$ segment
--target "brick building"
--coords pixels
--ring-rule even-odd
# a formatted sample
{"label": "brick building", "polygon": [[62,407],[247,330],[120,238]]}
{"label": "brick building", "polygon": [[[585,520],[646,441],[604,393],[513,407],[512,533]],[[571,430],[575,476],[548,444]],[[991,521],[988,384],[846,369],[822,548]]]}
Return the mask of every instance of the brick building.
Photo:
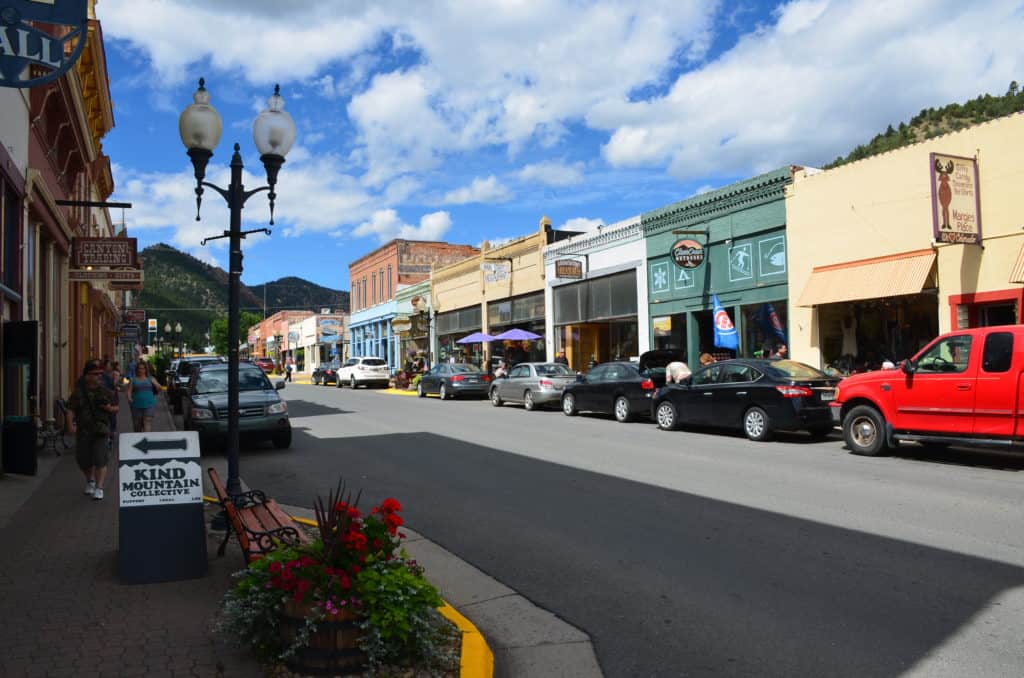
{"label": "brick building", "polygon": [[403,363],[399,342],[391,329],[390,322],[396,315],[395,293],[400,288],[420,282],[429,278],[432,266],[448,265],[479,254],[479,250],[471,246],[432,241],[414,241],[398,239],[389,242],[349,264],[351,310],[350,331],[351,341],[350,356],[378,356],[387,360],[392,371]]}

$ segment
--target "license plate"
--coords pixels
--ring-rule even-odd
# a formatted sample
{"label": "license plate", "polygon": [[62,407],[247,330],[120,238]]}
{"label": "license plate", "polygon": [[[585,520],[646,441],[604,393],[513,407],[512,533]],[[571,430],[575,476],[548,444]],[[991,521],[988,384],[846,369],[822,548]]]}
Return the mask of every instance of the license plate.
{"label": "license plate", "polygon": [[835,391],[831,389],[827,390],[819,391],[819,397],[822,402],[829,402],[835,399]]}

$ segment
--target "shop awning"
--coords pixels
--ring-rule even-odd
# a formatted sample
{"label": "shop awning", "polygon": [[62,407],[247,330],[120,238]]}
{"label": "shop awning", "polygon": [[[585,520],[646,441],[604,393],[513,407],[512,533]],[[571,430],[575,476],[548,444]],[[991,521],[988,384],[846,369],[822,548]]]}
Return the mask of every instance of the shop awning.
{"label": "shop awning", "polygon": [[1024,245],[1023,243],[1019,251],[1012,269],[1009,280],[1010,283],[1024,283]]}
{"label": "shop awning", "polygon": [[875,299],[920,293],[929,279],[936,257],[934,250],[928,249],[900,254],[814,268],[798,302],[798,306],[809,307],[831,303],[869,299]]}

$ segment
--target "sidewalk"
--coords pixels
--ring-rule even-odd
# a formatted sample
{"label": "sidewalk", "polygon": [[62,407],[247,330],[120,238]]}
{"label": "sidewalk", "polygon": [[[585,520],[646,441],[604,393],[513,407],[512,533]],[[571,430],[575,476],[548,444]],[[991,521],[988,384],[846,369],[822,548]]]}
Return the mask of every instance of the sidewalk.
{"label": "sidewalk", "polygon": [[[56,458],[49,450],[40,456],[38,477],[6,476],[0,479],[0,662],[0,676],[146,676],[193,676],[205,678],[254,677],[263,675],[250,650],[229,645],[210,630],[210,622],[242,561],[237,545],[232,541],[224,558],[215,555],[223,534],[207,530],[209,572],[204,578],[159,584],[123,585],[117,575],[118,523],[117,450],[110,460],[105,499],[98,502],[83,494],[84,479],[76,464],[73,449]],[[427,568],[427,577],[440,588],[443,597],[480,630],[494,654],[496,677],[587,678],[602,676],[588,636],[427,539],[409,529],[408,552]],[[159,399],[153,430],[172,431],[176,427],[164,399]],[[203,457],[203,469],[213,466],[226,478],[226,458],[219,456]],[[284,506],[292,516],[313,517],[307,508]],[[132,430],[126,407],[119,416],[120,431]],[[207,504],[207,524],[217,508]]]}
{"label": "sidewalk", "polygon": [[[250,677],[262,675],[249,650],[231,647],[210,633],[208,625],[230,583],[230,574],[242,565],[236,549],[223,558],[216,558],[217,532],[208,536],[209,572],[205,578],[160,584],[124,585],[117,576],[118,523],[117,454],[111,458],[104,501],[96,501],[83,494],[84,480],[74,460],[73,448],[58,458],[46,451],[40,459],[40,472],[51,471],[34,479],[9,476],[0,481],[1,492],[23,493],[31,485],[32,495],[17,507],[11,500],[0,504],[0,553],[0,676],[145,676]],[[174,430],[169,413],[161,398],[153,428],[159,430]],[[121,431],[132,430],[126,407],[118,418]]]}

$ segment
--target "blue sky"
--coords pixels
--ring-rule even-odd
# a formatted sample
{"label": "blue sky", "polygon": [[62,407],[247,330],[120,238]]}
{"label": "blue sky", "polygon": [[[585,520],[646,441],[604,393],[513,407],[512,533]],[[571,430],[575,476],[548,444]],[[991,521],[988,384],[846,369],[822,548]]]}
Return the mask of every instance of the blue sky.
{"label": "blue sky", "polygon": [[[226,269],[225,240],[200,248],[199,240],[225,230],[229,213],[220,198],[207,191],[200,222],[196,222],[191,167],[177,133],[177,118],[202,76],[225,123],[207,178],[225,185],[232,142],[241,143],[250,189],[265,178],[251,136],[251,124],[278,82],[299,134],[280,176],[274,234],[246,240],[243,281],[252,285],[293,274],[333,288],[348,289],[347,264],[395,236],[474,244],[528,235],[547,214],[557,227],[581,230],[620,220],[785,164],[819,166],[925,108],[1005,90],[1010,80],[1024,81],[1024,1],[957,2],[914,0],[897,3],[796,0],[786,3],[687,1],[488,0],[401,2],[226,0],[100,0],[96,11],[103,25],[116,125],[103,144],[114,165],[115,199],[134,202],[125,215],[129,233],[144,246],[163,241]],[[265,226],[270,213],[263,195],[252,198],[244,211],[245,229]]]}

